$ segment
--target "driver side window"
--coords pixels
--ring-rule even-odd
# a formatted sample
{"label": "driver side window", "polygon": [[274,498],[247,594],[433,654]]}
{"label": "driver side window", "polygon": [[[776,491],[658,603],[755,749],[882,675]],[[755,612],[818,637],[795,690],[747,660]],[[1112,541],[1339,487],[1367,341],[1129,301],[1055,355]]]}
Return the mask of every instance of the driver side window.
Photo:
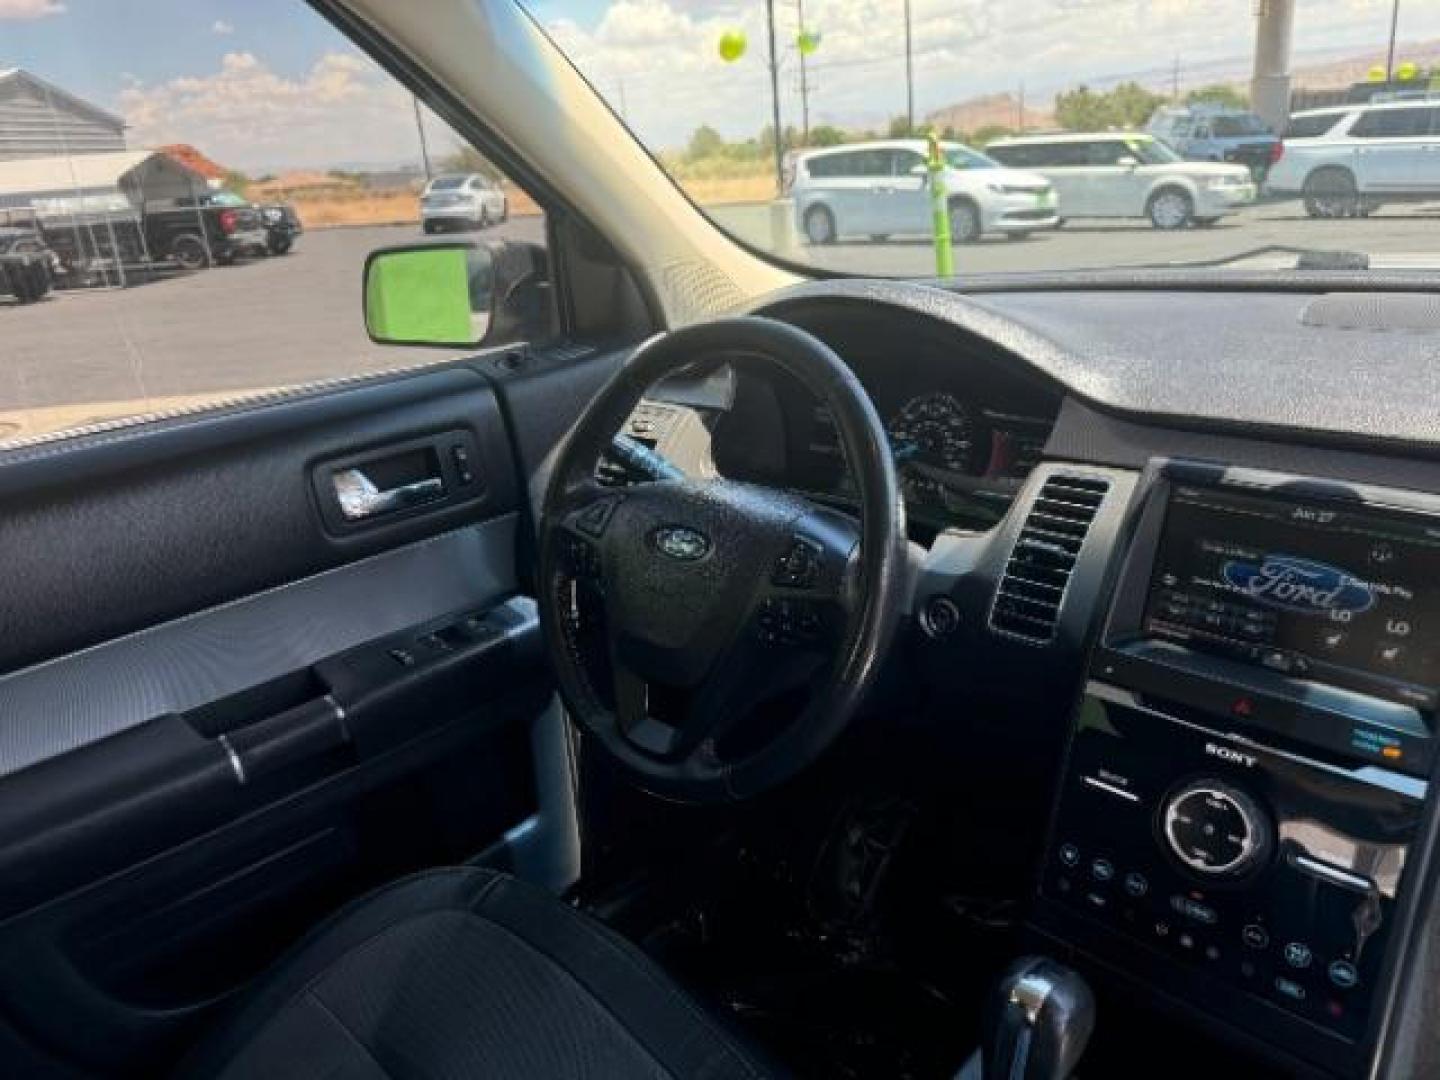
{"label": "driver side window", "polygon": [[237,399],[464,358],[474,347],[379,346],[367,336],[358,290],[367,256],[376,249],[411,244],[520,245],[543,256],[544,212],[526,192],[305,3],[207,0],[204,18],[176,15],[176,4],[106,2],[33,5],[44,12],[26,23],[17,68],[0,62],[0,226],[46,254],[48,281],[43,292],[12,297],[0,286],[7,378],[0,382],[0,442],[48,436],[82,426],[226,404]]}

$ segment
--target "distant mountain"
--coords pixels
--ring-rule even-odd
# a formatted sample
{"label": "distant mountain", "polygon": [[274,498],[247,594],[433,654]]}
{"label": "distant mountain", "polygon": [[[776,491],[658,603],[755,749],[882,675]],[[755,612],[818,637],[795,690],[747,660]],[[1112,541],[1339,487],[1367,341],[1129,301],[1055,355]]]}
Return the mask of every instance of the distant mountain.
{"label": "distant mountain", "polygon": [[[1343,52],[1333,49],[1298,55],[1292,67],[1292,86],[1297,90],[1336,90],[1367,79],[1370,69],[1385,62],[1382,48],[1363,52]],[[1012,92],[984,95],[949,104],[926,115],[925,123],[969,133],[988,125],[1018,127],[1019,102]],[[1248,93],[1251,63],[1249,57],[1235,57],[1182,66],[1179,79],[1181,93],[1208,85],[1232,85]],[[1168,66],[1119,74],[1106,74],[1079,81],[1095,89],[1108,89],[1125,81],[1135,81],[1153,91],[1168,93],[1173,85],[1175,71]],[[1023,126],[1027,129],[1054,128],[1055,122],[1052,107],[1056,87],[1043,87],[1026,100]],[[1440,40],[1397,43],[1396,64],[1409,60],[1422,68],[1440,68]]]}
{"label": "distant mountain", "polygon": [[[1023,107],[1023,124],[1021,120],[1022,106],[1016,94],[1004,92],[969,99],[928,113],[924,119],[925,125],[943,129],[949,127],[958,132],[972,133],[982,128],[995,126],[1013,129],[1019,127],[1030,129],[1053,127],[1055,123],[1054,116],[1048,107],[1033,109],[1028,101]],[[1048,103],[1049,97],[1040,100]]]}

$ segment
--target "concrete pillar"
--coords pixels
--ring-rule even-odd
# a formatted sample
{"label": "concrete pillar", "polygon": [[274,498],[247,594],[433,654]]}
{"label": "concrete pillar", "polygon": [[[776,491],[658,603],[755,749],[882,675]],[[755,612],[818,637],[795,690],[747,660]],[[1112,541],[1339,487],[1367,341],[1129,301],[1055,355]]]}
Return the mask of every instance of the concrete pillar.
{"label": "concrete pillar", "polygon": [[1257,27],[1251,90],[1251,100],[1254,111],[1277,133],[1283,132],[1288,122],[1290,98],[1290,66],[1294,25],[1294,0],[1255,0]]}

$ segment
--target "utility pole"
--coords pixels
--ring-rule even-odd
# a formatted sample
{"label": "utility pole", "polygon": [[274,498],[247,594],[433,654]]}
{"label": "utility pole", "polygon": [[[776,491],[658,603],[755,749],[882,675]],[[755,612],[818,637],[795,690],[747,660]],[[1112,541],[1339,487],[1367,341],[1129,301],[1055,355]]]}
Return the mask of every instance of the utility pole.
{"label": "utility pole", "polygon": [[797,51],[799,58],[799,73],[802,116],[802,129],[801,146],[809,146],[809,119],[808,100],[809,90],[807,76],[807,58],[804,44],[806,32],[805,28],[803,0],[796,0],[798,22]]}
{"label": "utility pole", "polygon": [[766,0],[771,90],[772,94],[772,118],[774,138],[774,154],[777,194],[784,191],[783,168],[783,134],[781,122],[779,91],[778,58],[776,43],[774,0]]}
{"label": "utility pole", "polygon": [[1273,132],[1285,131],[1289,115],[1291,75],[1290,68],[1295,17],[1295,0],[1256,0],[1256,32],[1254,62],[1251,84],[1251,101],[1253,110]]}
{"label": "utility pole", "polygon": [[904,28],[907,107],[906,112],[908,133],[913,134],[915,129],[913,61],[912,36],[911,0],[904,0]]}
{"label": "utility pole", "polygon": [[1018,86],[1017,104],[1016,125],[1015,123],[1016,130],[1023,133],[1025,129],[1025,85],[1022,79]]}
{"label": "utility pole", "polygon": [[1394,62],[1400,0],[1393,0],[1388,43],[1386,66],[1386,80],[1387,84],[1393,81],[1394,75]]}
{"label": "utility pole", "polygon": [[424,127],[418,97],[412,95],[412,101],[422,157],[424,170],[427,182],[432,178],[432,169]]}

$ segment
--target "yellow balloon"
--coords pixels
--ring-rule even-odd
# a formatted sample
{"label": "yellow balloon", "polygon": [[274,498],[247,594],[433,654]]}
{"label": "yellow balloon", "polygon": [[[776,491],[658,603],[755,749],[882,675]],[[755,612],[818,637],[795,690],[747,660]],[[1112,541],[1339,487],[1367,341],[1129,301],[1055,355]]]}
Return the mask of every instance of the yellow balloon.
{"label": "yellow balloon", "polygon": [[1368,74],[1369,81],[1374,82],[1384,82],[1386,79],[1386,69],[1382,66],[1377,65],[1370,68]]}
{"label": "yellow balloon", "polygon": [[719,39],[718,50],[720,57],[727,63],[734,62],[743,56],[747,47],[747,41],[745,33],[740,30],[730,30],[723,33]]}
{"label": "yellow balloon", "polygon": [[1418,74],[1418,66],[1412,61],[1406,61],[1397,66],[1396,73],[1397,77],[1403,81],[1409,81],[1415,79]]}

